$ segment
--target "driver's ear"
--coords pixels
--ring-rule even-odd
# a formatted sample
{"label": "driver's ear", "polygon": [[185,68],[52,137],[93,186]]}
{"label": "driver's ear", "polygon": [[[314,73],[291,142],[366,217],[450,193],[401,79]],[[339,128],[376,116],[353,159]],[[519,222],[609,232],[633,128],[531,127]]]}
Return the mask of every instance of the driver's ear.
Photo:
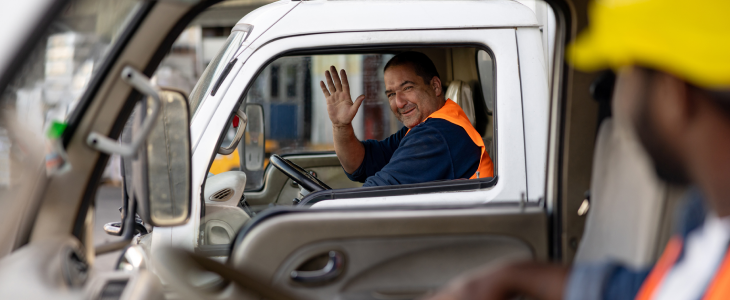
{"label": "driver's ear", "polygon": [[430,84],[435,93],[436,97],[440,97],[443,93],[442,83],[439,77],[435,76],[431,79],[431,80]]}

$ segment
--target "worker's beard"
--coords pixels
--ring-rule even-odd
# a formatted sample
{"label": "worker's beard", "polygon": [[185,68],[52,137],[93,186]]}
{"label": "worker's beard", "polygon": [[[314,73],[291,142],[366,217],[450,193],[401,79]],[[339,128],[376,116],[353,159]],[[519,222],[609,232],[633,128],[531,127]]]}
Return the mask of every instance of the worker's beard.
{"label": "worker's beard", "polygon": [[653,163],[655,171],[659,178],[671,184],[685,185],[689,183],[690,179],[684,165],[676,151],[665,139],[663,135],[659,131],[650,111],[649,98],[651,96],[648,91],[642,99],[638,113],[638,119],[635,123],[638,136],[643,146],[649,155]]}

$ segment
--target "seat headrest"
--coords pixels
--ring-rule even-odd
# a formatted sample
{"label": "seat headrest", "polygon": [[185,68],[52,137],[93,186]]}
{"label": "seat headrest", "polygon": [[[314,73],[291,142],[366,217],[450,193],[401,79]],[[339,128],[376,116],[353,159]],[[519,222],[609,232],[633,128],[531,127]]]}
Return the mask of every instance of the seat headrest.
{"label": "seat headrest", "polygon": [[473,127],[476,124],[474,104],[472,91],[470,86],[460,80],[453,80],[449,85],[446,91],[445,96],[446,99],[450,99],[457,103],[462,109],[465,113]]}

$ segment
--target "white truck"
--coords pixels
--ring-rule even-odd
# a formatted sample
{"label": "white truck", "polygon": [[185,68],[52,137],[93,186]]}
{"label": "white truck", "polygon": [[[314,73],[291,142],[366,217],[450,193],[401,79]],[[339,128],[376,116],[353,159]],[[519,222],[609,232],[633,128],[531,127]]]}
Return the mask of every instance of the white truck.
{"label": "white truck", "polygon": [[[548,152],[549,80],[552,58],[548,46],[550,39],[548,22],[541,23],[532,9],[514,1],[424,2],[362,2],[314,1],[310,2],[279,2],[262,7],[241,19],[218,56],[210,64],[191,95],[192,202],[190,222],[182,226],[154,229],[146,240],[152,253],[166,246],[182,247],[205,255],[229,260],[237,265],[249,266],[247,259],[259,261],[256,250],[242,250],[241,244],[257,243],[254,232],[266,223],[268,216],[285,214],[287,206],[297,205],[290,210],[375,207],[379,211],[386,207],[406,208],[472,207],[495,213],[498,209],[485,207],[530,207],[539,211],[544,205]],[[435,63],[452,99],[461,105],[484,140],[495,166],[495,177],[392,186],[362,188],[347,179],[332,149],[331,128],[318,84],[330,64],[348,70],[355,96],[362,92],[368,99],[354,121],[357,136],[382,139],[402,127],[394,119],[383,96],[382,69],[391,55],[408,50],[425,52]],[[267,270],[277,283],[281,280],[314,283],[332,281],[339,270],[322,265],[321,274],[289,275],[299,264],[326,251],[320,249],[297,253],[301,249],[282,247],[287,261],[270,262],[279,267]],[[240,160],[240,169],[214,175],[208,172],[216,153],[229,154],[236,145]],[[345,286],[369,268],[349,272],[336,286]],[[308,291],[314,296],[335,297],[333,286]],[[231,127],[234,118],[247,119],[247,126]],[[267,150],[266,135],[279,147]],[[235,132],[232,139],[225,139],[228,131]],[[334,254],[329,259],[335,263],[339,256]],[[253,222],[248,220],[256,214],[261,215]],[[419,12],[402,15],[411,9]],[[308,177],[307,170],[318,178]]]}
{"label": "white truck", "polygon": [[[550,53],[546,50],[548,25],[539,23],[534,11],[522,4],[510,1],[460,2],[280,2],[260,8],[239,21],[220,54],[210,64],[192,94],[191,140],[193,152],[193,219],[186,226],[154,231],[153,238],[191,249],[208,244],[229,244],[238,228],[248,218],[229,211],[243,212],[237,207],[242,200],[251,207],[253,213],[270,205],[312,205],[318,207],[405,205],[473,205],[497,202],[539,202],[544,198],[547,153]],[[483,138],[495,165],[495,177],[475,180],[434,182],[397,186],[358,188],[347,180],[334,153],[310,153],[323,146],[332,149],[331,129],[318,84],[329,64],[340,65],[348,71],[356,92],[369,94],[354,123],[357,134],[364,137],[366,132],[381,131],[374,138],[383,139],[403,125],[392,126],[394,119],[383,96],[382,69],[389,55],[407,50],[423,51],[433,60],[449,89],[447,93],[462,106]],[[303,200],[298,196],[299,184],[287,182],[284,174],[272,166],[264,169],[263,162],[271,153],[264,149],[266,134],[281,144],[289,141],[285,158],[317,174],[321,181],[336,189],[302,188]],[[245,137],[238,147],[240,170],[207,176],[215,152],[229,153],[220,144],[238,143],[238,139],[222,142],[232,118],[239,110],[248,117],[248,127],[239,126],[237,137]],[[307,181],[307,175],[288,171],[295,182]],[[397,17],[410,7],[420,12]],[[293,69],[308,76],[288,76]],[[197,217],[204,210],[206,218]],[[166,245],[162,241],[151,245]]]}

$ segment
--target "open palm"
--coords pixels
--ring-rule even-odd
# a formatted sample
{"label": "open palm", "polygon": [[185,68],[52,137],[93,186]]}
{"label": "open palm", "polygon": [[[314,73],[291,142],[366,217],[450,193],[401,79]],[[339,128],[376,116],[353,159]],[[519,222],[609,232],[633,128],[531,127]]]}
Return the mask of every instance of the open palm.
{"label": "open palm", "polygon": [[341,70],[339,76],[335,67],[331,66],[329,71],[325,71],[325,75],[327,82],[326,86],[324,82],[320,81],[320,86],[326,99],[328,114],[333,126],[345,126],[350,125],[365,97],[364,95],[361,95],[353,102],[351,98],[349,84],[345,70]]}

